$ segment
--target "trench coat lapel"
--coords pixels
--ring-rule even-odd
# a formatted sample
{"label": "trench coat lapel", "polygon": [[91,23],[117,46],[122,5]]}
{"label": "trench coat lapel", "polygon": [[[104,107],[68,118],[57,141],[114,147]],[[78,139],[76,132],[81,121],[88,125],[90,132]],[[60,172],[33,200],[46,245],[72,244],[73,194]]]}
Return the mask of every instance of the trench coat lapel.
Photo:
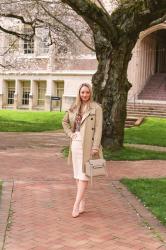
{"label": "trench coat lapel", "polygon": [[85,114],[84,114],[82,118],[81,123],[81,125],[90,114],[95,114],[95,108],[91,107],[90,108]]}
{"label": "trench coat lapel", "polygon": [[90,112],[90,110],[85,113],[84,114],[82,118],[81,123],[81,125],[88,116],[89,116]]}

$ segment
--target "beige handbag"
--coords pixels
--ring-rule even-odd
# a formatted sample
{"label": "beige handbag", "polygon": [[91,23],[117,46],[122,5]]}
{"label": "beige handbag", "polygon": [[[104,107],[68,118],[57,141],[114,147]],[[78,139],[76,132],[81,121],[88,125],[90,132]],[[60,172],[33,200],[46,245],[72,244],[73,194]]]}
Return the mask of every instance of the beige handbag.
{"label": "beige handbag", "polygon": [[85,172],[88,177],[90,177],[91,181],[91,186],[92,184],[92,180],[94,176],[101,176],[106,175],[106,163],[105,159],[91,159],[87,162],[86,162],[85,166],[86,170]]}

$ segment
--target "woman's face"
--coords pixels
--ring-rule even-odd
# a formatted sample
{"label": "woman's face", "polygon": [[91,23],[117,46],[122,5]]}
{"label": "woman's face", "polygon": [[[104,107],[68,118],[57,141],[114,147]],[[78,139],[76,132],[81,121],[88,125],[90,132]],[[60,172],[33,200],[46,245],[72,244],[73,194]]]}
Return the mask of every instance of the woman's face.
{"label": "woman's face", "polygon": [[80,95],[81,101],[85,102],[89,101],[90,97],[91,93],[90,95],[90,91],[88,87],[87,86],[83,86],[80,90]]}

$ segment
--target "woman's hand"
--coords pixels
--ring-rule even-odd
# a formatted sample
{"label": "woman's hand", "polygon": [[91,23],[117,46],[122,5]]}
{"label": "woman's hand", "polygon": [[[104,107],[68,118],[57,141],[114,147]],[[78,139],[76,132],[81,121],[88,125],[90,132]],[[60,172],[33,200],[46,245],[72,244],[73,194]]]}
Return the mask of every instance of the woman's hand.
{"label": "woman's hand", "polygon": [[97,149],[92,149],[91,151],[91,155],[94,156],[100,155],[99,154],[99,150]]}

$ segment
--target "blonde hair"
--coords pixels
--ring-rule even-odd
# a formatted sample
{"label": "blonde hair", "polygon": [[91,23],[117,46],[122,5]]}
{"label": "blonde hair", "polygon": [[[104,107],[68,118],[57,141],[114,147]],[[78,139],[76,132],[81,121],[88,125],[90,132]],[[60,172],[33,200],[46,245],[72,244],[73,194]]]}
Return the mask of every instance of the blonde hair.
{"label": "blonde hair", "polygon": [[80,95],[81,88],[85,86],[86,87],[89,89],[90,93],[90,98],[88,102],[87,109],[89,109],[89,106],[90,104],[93,100],[93,94],[91,85],[87,83],[83,83],[79,86],[75,102],[74,103],[70,108],[70,111],[74,111],[75,109],[79,110],[81,106],[81,102],[82,104],[81,100]]}

